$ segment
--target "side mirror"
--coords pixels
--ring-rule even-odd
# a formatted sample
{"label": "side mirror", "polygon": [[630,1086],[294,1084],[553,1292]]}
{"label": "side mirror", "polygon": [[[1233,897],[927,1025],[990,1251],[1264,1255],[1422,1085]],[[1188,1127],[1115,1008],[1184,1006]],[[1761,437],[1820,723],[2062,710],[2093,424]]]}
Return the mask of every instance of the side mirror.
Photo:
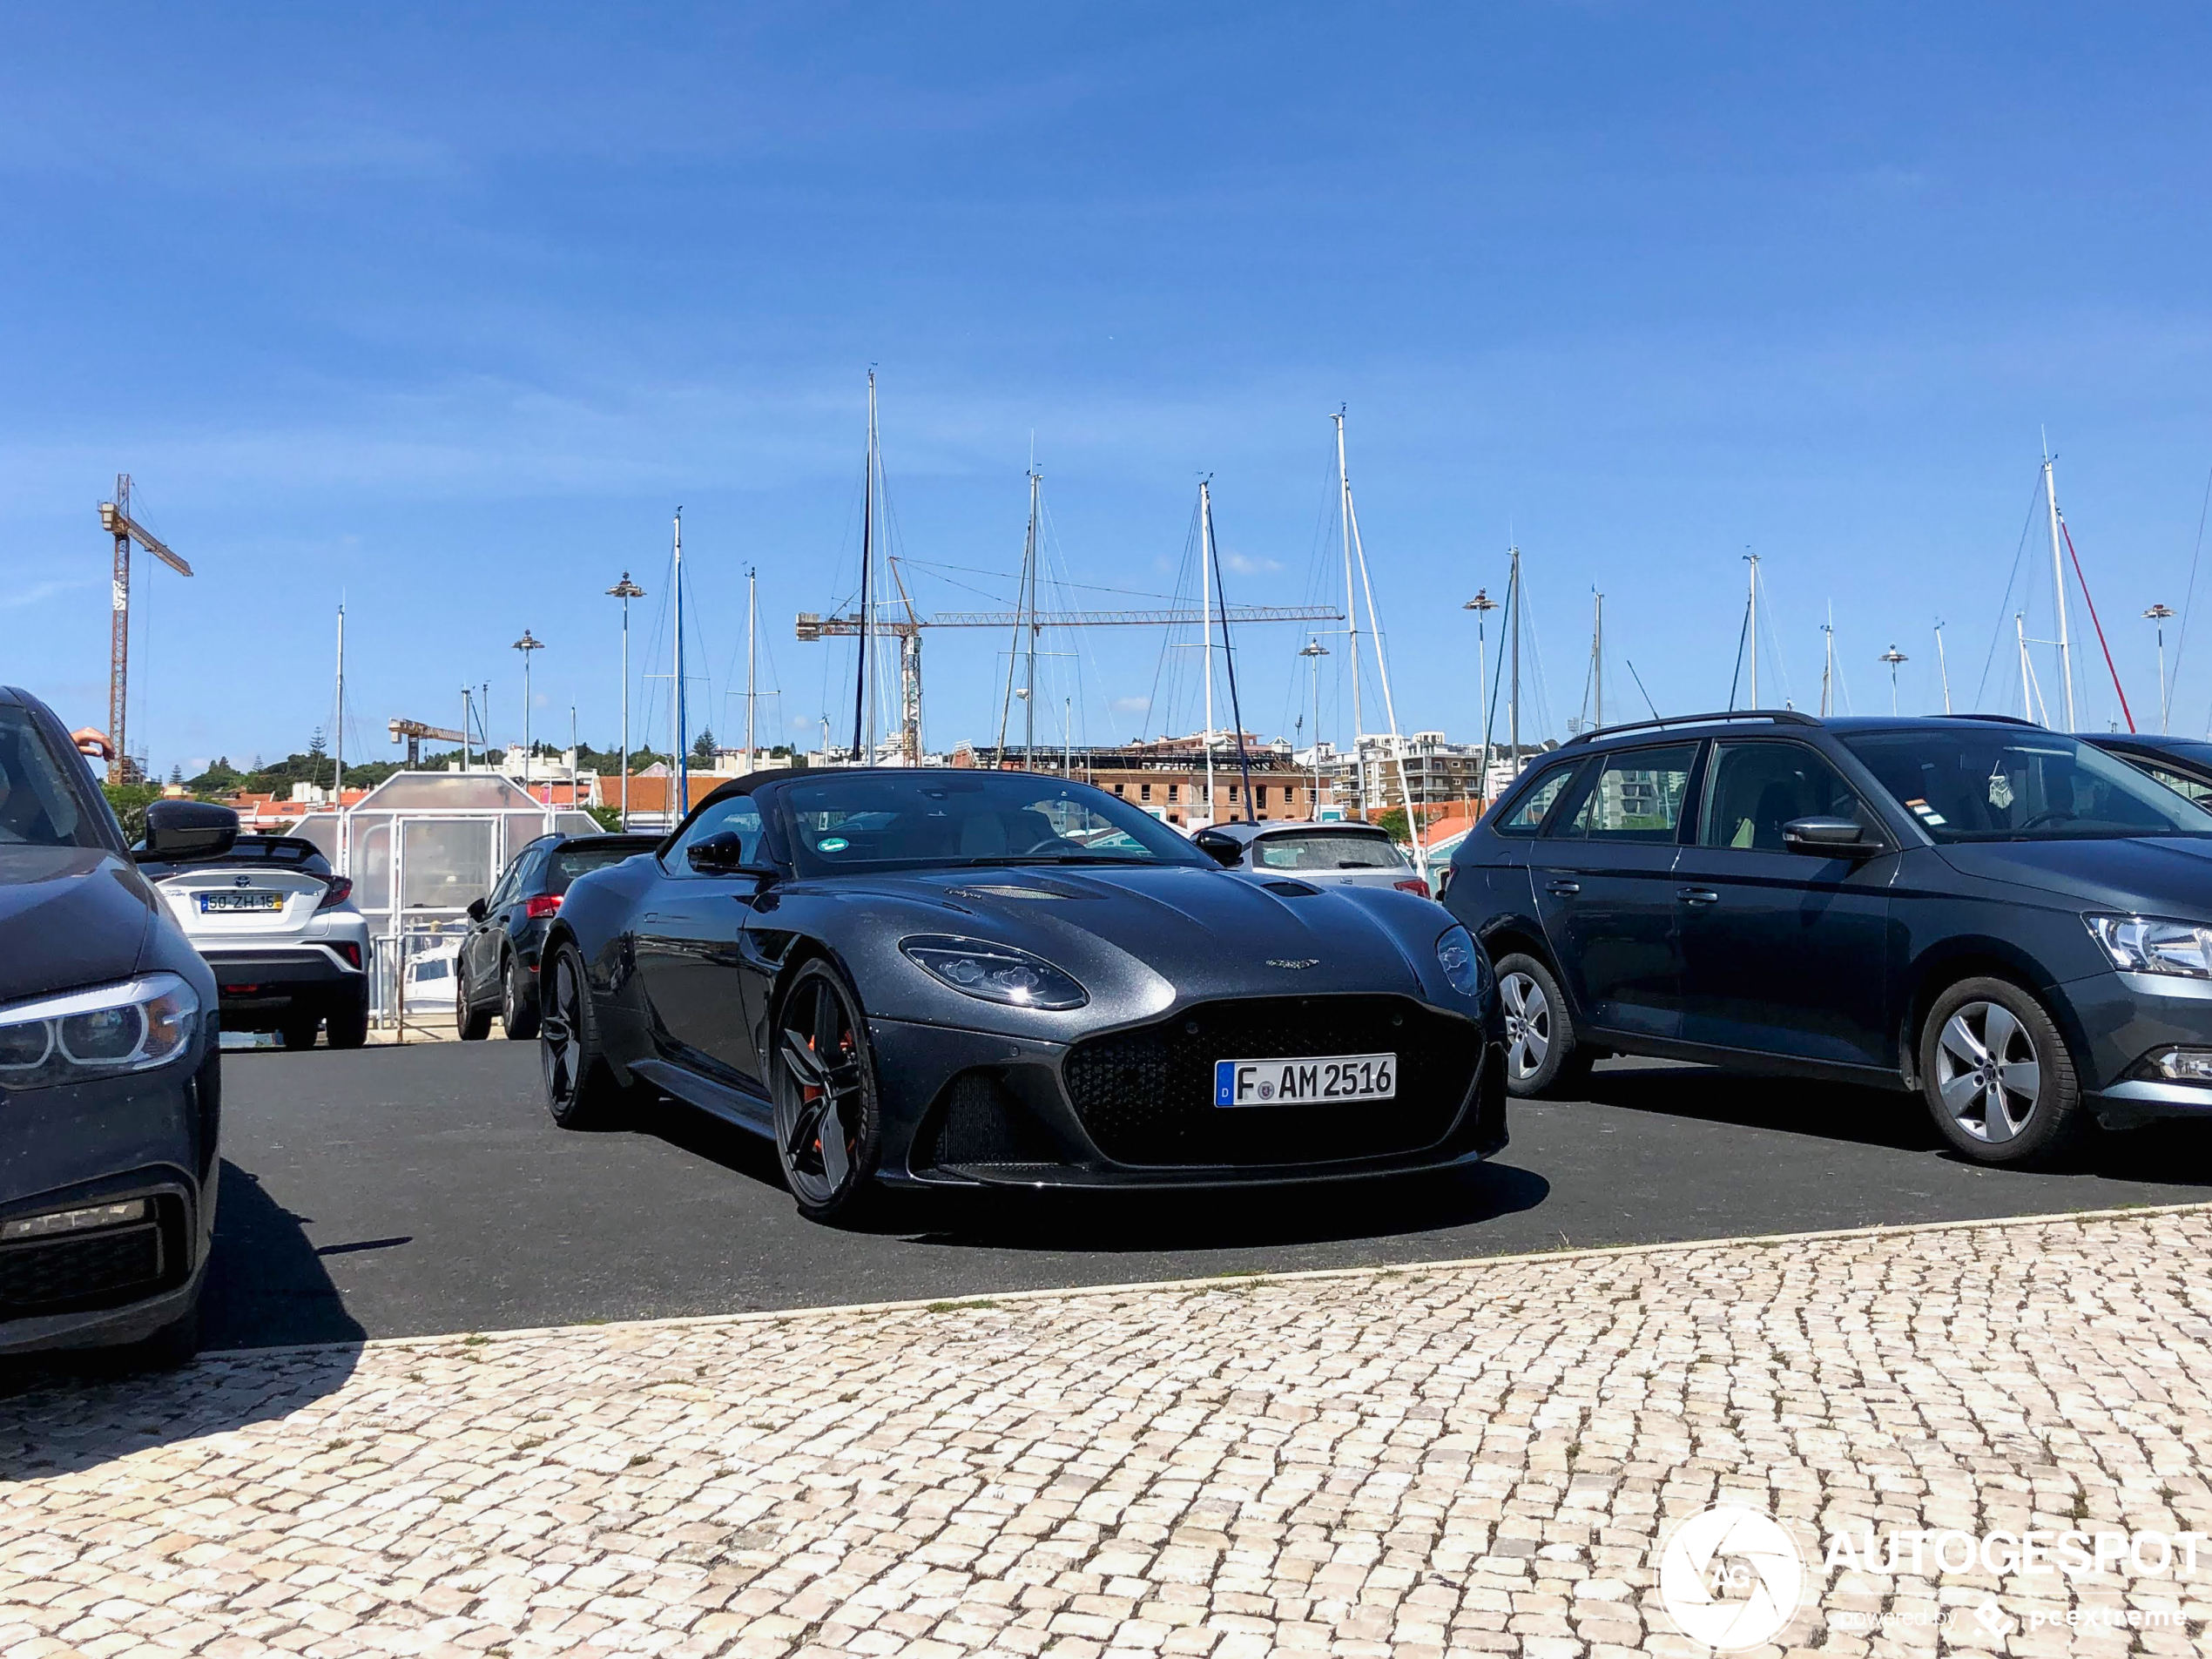
{"label": "side mirror", "polygon": [[488,905],[485,898],[479,897],[471,900],[466,907],[466,914],[472,921],[481,922],[485,920],[489,913]]}
{"label": "side mirror", "polygon": [[1792,820],[1784,825],[1782,833],[1784,848],[1791,853],[1827,858],[1865,859],[1886,850],[1881,841],[1865,839],[1859,826],[1850,819],[1809,817]]}
{"label": "side mirror", "polygon": [[1243,853],[1243,845],[1234,838],[1202,832],[1194,838],[1195,844],[1224,867],[1234,867],[1240,863]]}
{"label": "side mirror", "polygon": [[239,833],[239,816],[233,809],[211,803],[183,799],[162,799],[149,803],[145,812],[145,847],[132,854],[138,862],[190,861],[219,858],[232,850]]}
{"label": "side mirror", "polygon": [[725,831],[704,839],[687,848],[686,860],[693,871],[704,874],[739,876],[749,875],[765,880],[775,873],[771,867],[749,862],[744,836],[736,831]]}

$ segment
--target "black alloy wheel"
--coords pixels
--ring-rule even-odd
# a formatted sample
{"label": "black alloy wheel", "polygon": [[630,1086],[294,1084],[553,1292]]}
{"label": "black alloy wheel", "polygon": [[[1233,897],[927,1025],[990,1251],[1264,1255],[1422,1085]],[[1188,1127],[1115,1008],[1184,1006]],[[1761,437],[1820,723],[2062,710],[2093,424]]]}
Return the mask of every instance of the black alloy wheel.
{"label": "black alloy wheel", "polygon": [[458,1039],[464,1042],[483,1041],[488,1037],[493,1016],[492,1010],[474,1007],[468,997],[465,978],[455,974],[455,1025]]}
{"label": "black alloy wheel", "polygon": [[772,1066],[776,1137],[779,1165],[800,1212],[813,1220],[848,1224],[857,1219],[874,1197],[873,1173],[880,1146],[879,1103],[866,1025],[855,995],[833,966],[816,959],[802,967],[783,999],[776,1019]]}
{"label": "black alloy wheel", "polygon": [[509,955],[502,974],[502,995],[500,1015],[503,1033],[509,1040],[528,1040],[537,1035],[541,1017],[536,988],[530,983],[529,973],[518,958]]}
{"label": "black alloy wheel", "polygon": [[334,1049],[359,1049],[367,1043],[370,1012],[366,988],[343,1008],[329,1012],[326,1023],[327,1038],[329,1047]]}
{"label": "black alloy wheel", "polygon": [[557,1124],[565,1129],[583,1130],[606,1127],[617,1120],[628,1093],[617,1082],[600,1045],[581,951],[572,941],[563,941],[546,969],[548,1001],[538,1027],[542,1068],[548,1109]]}

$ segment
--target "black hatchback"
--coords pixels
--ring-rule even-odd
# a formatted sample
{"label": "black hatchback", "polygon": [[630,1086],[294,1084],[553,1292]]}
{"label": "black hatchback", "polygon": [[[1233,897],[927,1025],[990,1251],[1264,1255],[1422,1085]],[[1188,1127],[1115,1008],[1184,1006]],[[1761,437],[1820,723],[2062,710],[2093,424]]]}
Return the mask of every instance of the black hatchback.
{"label": "black hatchback", "polygon": [[1604,1054],[1648,1055],[1921,1091],[1946,1139],[1976,1161],[2013,1164],[2051,1157],[2093,1120],[2116,1129],[2164,1116],[2212,1116],[2212,813],[2096,745],[2003,717],[1819,719],[1790,711],[1689,717],[1583,734],[1526,772],[1463,840],[1443,901],[1485,944],[1499,974],[1507,1026],[1509,1089],[1526,1096],[1564,1089]]}
{"label": "black hatchback", "polygon": [[463,1041],[486,1038],[496,1010],[506,1036],[521,1041],[536,1037],[539,1024],[538,977],[542,942],[570,883],[579,875],[656,848],[664,838],[655,834],[611,833],[582,836],[547,835],[530,841],[515,855],[491,894],[468,905],[471,926],[458,951],[455,984],[456,1027]]}

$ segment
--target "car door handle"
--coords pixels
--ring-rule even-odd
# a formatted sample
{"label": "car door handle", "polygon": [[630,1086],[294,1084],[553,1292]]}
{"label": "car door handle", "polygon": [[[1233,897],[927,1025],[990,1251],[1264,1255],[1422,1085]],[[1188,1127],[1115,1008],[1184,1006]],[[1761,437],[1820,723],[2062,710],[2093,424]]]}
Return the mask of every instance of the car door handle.
{"label": "car door handle", "polygon": [[1714,889],[1701,887],[1685,887],[1678,891],[1678,897],[1687,903],[1696,905],[1705,905],[1717,902],[1720,897],[1719,893]]}
{"label": "car door handle", "polygon": [[1560,896],[1572,896],[1581,892],[1581,883],[1566,880],[1557,880],[1548,884],[1547,892]]}

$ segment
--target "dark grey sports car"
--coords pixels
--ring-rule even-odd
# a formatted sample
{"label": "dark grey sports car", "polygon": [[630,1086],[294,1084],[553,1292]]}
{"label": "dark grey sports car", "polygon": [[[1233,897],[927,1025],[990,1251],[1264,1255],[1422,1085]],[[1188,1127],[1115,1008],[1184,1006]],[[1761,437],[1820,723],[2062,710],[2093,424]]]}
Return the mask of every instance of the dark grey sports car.
{"label": "dark grey sports car", "polygon": [[546,943],[542,1052],[550,1112],[570,1128],[623,1123],[642,1094],[658,1089],[772,1138],[801,1211],[819,1220],[848,1219],[882,1186],[1181,1188],[1366,1176],[1479,1160],[1506,1143],[1501,1016],[1486,956],[1442,909],[1414,895],[1227,872],[1172,830],[1099,789],[1047,775],[996,771],[871,769],[759,773],[718,788],[658,849],[576,880]]}

